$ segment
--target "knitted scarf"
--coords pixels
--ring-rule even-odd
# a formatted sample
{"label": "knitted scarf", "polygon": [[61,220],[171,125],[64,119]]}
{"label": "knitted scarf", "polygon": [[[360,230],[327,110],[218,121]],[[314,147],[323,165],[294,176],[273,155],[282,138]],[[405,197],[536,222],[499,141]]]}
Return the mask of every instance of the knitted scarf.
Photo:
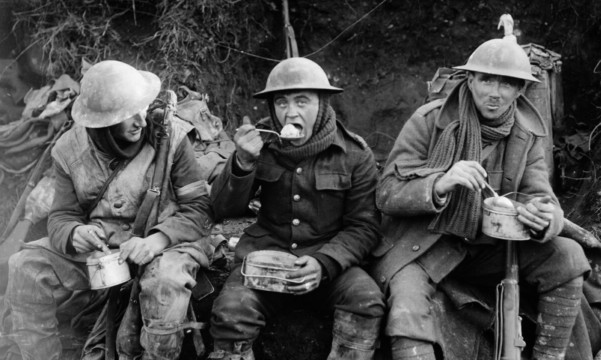
{"label": "knitted scarf", "polygon": [[[417,177],[422,177],[439,172],[446,172],[452,165],[461,160],[481,162],[482,141],[495,142],[508,136],[514,123],[515,103],[497,119],[489,120],[480,118],[476,109],[466,81],[462,81],[446,101],[452,101],[451,96],[458,96],[458,119],[451,122],[443,131],[425,165],[417,169],[403,171],[403,163],[397,164],[400,178],[405,180]],[[482,194],[460,186],[450,193],[447,207],[441,212],[435,216],[428,229],[437,233],[454,235],[471,240],[476,239],[482,208]]]}
{"label": "knitted scarf", "polygon": [[[288,141],[273,142],[269,145],[271,149],[281,156],[291,161],[295,164],[302,160],[313,156],[323,151],[331,145],[335,138],[337,126],[336,123],[336,116],[335,112],[329,103],[329,96],[320,94],[319,97],[319,109],[311,138],[305,143],[299,146],[295,146]],[[269,101],[271,117],[271,122],[274,130],[280,132],[282,127],[276,116],[273,101]]]}

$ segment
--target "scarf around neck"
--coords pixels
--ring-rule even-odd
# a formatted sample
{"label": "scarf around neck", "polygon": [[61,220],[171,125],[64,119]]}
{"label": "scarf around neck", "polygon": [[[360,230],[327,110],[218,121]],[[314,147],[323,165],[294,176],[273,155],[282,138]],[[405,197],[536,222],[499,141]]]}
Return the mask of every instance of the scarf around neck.
{"label": "scarf around neck", "polygon": [[[307,142],[299,146],[295,146],[287,141],[274,141],[269,146],[279,155],[291,161],[295,164],[304,159],[314,156],[328,148],[334,141],[337,127],[336,122],[336,116],[335,112],[329,103],[329,97],[320,94],[319,99],[319,108],[312,136]],[[271,124],[276,131],[280,132],[282,127],[275,114],[273,101],[270,101]]]}
{"label": "scarf around neck", "polygon": [[146,128],[142,129],[142,134],[139,140],[134,143],[116,139],[113,135],[111,130],[117,125],[114,126],[101,128],[86,128],[86,131],[94,144],[99,151],[119,161],[122,160],[127,160],[136,156],[141,149],[146,139],[148,130]]}
{"label": "scarf around neck", "polygon": [[[458,105],[458,118],[450,123],[443,131],[429,156],[425,165],[416,169],[403,171],[405,164],[401,162],[397,164],[398,174],[402,181],[416,177],[424,177],[437,172],[446,172],[452,165],[461,160],[481,162],[482,141],[495,142],[508,136],[514,123],[515,116],[515,103],[503,114],[497,119],[480,121],[466,79],[457,86],[446,101],[452,101],[451,97],[457,97]],[[476,239],[482,208],[482,194],[460,186],[449,194],[447,207],[435,217],[427,229],[437,233],[454,235],[472,240]]]}

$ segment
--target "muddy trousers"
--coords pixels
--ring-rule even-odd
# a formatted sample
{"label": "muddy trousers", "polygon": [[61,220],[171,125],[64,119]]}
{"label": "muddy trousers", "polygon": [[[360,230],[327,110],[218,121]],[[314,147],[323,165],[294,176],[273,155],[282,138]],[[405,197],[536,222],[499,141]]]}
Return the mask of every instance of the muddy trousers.
{"label": "muddy trousers", "polygon": [[536,339],[533,350],[532,360],[547,360],[564,359],[567,347],[568,347],[572,330],[579,310],[582,293],[583,279],[580,277],[547,292],[541,295],[538,302],[538,309],[539,315],[537,320]]}
{"label": "muddy trousers", "polygon": [[[582,275],[589,271],[590,267],[580,245],[570,239],[557,237],[544,244],[529,241],[518,244],[520,275],[520,282],[534,287],[539,297],[539,318],[548,319],[538,323],[539,330],[536,341],[541,352],[543,346],[547,348],[560,347],[565,351],[567,344],[560,334],[552,339],[541,330],[551,323],[558,324],[559,316],[545,317],[544,312],[560,313],[569,317],[567,335],[569,339],[579,306],[573,297],[576,293],[579,300],[582,295]],[[393,360],[416,360],[433,359],[434,352],[438,353],[443,351],[442,337],[431,307],[431,299],[436,289],[436,285],[431,279],[427,271],[419,259],[403,268],[392,277],[389,284],[389,295],[387,300],[389,312],[384,333],[392,339]],[[471,285],[486,287],[501,281],[504,276],[504,244],[501,242],[496,245],[473,245],[469,247],[465,258],[448,276]],[[549,304],[549,294],[557,293],[567,298],[557,303]],[[417,340],[411,347],[404,339]],[[563,357],[547,358],[540,359],[563,359]],[[550,343],[543,345],[547,339]],[[566,264],[561,267],[556,264]],[[572,314],[573,308],[576,313]]]}
{"label": "muddy trousers", "polygon": [[365,360],[372,359],[379,333],[381,319],[384,313],[384,303],[383,296],[377,285],[370,276],[358,267],[350,268],[335,279],[320,286],[317,290],[300,296],[254,290],[243,286],[243,280],[239,266],[233,269],[220,294],[213,304],[210,333],[214,339],[214,349],[209,359],[246,360],[254,359],[252,345],[269,319],[302,304],[318,311],[327,312],[334,310],[334,319],[332,349],[327,359]]}
{"label": "muddy trousers", "polygon": [[[25,249],[11,257],[9,265],[9,283],[5,299],[2,328],[2,333],[12,340],[24,360],[50,360],[61,359],[62,346],[58,334],[58,322],[85,316],[87,303],[104,292],[91,291],[84,264],[74,262],[44,249]],[[190,297],[190,290],[195,284],[195,275],[200,266],[188,253],[168,250],[148,264],[140,282],[140,306],[143,324],[141,330],[139,345],[132,343],[120,344],[118,335],[117,347],[120,359],[129,359],[142,354],[130,353],[138,349],[143,353],[142,359],[173,359],[179,357],[184,335],[181,326],[185,321]],[[92,329],[84,350],[83,359],[104,359],[104,328],[94,324],[98,317],[97,312],[93,318],[88,318],[86,326],[88,333]]]}

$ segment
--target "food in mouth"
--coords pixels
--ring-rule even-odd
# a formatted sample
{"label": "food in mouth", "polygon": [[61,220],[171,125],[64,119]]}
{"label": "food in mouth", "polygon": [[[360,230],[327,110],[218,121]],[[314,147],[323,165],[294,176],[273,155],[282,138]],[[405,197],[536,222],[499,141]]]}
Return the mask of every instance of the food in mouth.
{"label": "food in mouth", "polygon": [[286,124],[282,129],[280,133],[281,137],[288,138],[296,138],[301,137],[301,133],[299,128],[292,124]]}

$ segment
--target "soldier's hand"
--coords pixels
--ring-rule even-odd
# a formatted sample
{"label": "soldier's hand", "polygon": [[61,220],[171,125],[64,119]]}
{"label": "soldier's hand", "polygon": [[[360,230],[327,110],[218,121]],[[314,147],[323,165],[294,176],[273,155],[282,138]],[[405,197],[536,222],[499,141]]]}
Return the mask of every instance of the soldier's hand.
{"label": "soldier's hand", "polygon": [[93,251],[101,251],[109,255],[111,252],[106,243],[107,240],[104,231],[99,227],[95,225],[79,225],[74,230],[72,239],[73,245],[77,253],[85,253]]}
{"label": "soldier's hand", "polygon": [[320,284],[322,276],[322,268],[320,263],[314,258],[310,256],[303,256],[295,261],[295,265],[300,266],[299,269],[289,273],[286,278],[297,283],[292,283],[286,287],[292,293],[298,295],[304,294],[312,291],[318,288]]}
{"label": "soldier's hand", "polygon": [[526,205],[517,207],[516,209],[518,213],[517,219],[536,233],[543,232],[551,223],[554,217],[555,211],[555,207],[550,196],[544,196],[542,197],[537,197],[529,201]]}
{"label": "soldier's hand", "polygon": [[476,161],[459,161],[452,166],[443,176],[439,178],[434,187],[434,189],[438,196],[443,196],[452,191],[459,185],[478,192],[485,188],[487,174],[483,167]]}
{"label": "soldier's hand", "polygon": [[243,170],[247,170],[251,169],[258,158],[261,150],[264,144],[259,132],[256,129],[251,123],[250,119],[246,116],[244,116],[242,125],[237,130],[234,136],[234,141],[236,148],[236,159]]}
{"label": "soldier's hand", "polygon": [[150,262],[169,245],[169,239],[162,232],[157,232],[145,238],[133,237],[120,245],[120,263],[126,260],[128,260],[138,265],[143,265]]}

